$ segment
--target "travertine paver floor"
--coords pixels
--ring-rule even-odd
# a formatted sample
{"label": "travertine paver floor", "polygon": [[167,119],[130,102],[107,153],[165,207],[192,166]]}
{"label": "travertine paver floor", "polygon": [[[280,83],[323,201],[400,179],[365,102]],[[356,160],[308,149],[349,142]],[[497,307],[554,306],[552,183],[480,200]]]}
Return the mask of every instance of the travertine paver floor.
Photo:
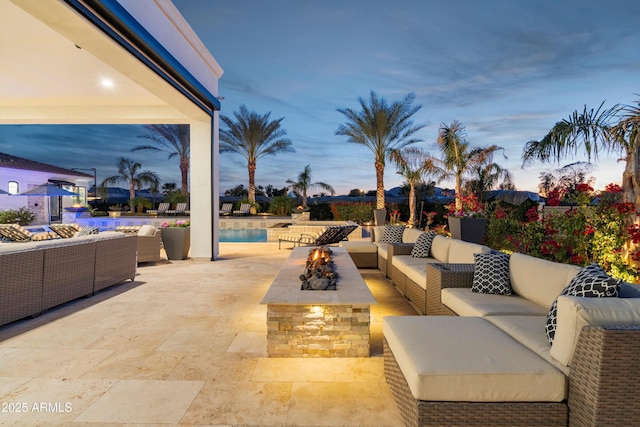
{"label": "travertine paver floor", "polygon": [[136,281],[125,283],[88,299],[82,299],[50,311],[37,318],[20,321],[0,328],[0,425],[56,425],[67,426],[126,425],[295,426],[401,426],[402,422],[384,377],[382,350],[382,316],[416,314],[378,270],[360,270],[379,304],[372,307],[372,357],[337,359],[271,359],[266,356],[266,307],[258,304],[290,250],[278,250],[275,243],[222,243],[221,259],[215,262],[169,261],[139,267]]}

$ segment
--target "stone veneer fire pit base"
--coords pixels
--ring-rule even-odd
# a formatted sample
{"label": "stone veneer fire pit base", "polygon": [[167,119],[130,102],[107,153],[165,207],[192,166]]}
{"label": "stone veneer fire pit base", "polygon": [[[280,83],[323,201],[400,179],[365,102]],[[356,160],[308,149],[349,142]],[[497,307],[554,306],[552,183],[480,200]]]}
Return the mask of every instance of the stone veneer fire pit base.
{"label": "stone veneer fire pit base", "polygon": [[309,247],[293,248],[291,254],[272,283],[261,303],[267,305],[267,348],[269,357],[368,357],[370,353],[370,304],[376,304],[375,300],[348,253],[344,248],[332,247],[334,265],[339,277],[336,290],[317,291],[300,289],[300,273],[304,270]]}
{"label": "stone veneer fire pit base", "polygon": [[368,357],[370,353],[370,306],[336,305],[274,305],[268,305],[267,314],[267,349],[270,357]]}

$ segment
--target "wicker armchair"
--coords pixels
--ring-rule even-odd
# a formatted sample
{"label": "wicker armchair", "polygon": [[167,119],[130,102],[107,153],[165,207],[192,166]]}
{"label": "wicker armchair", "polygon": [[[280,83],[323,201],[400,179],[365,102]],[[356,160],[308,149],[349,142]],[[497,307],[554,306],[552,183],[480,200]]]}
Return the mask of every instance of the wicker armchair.
{"label": "wicker armchair", "polygon": [[137,235],[137,242],[138,262],[155,262],[161,260],[160,253],[162,241],[161,236],[161,229],[158,228],[153,235]]}
{"label": "wicker armchair", "polygon": [[137,239],[137,262],[155,262],[161,260],[160,253],[162,244],[161,233],[161,229],[146,225],[144,226],[123,226],[117,227],[115,231],[122,232],[126,234],[135,234]]}

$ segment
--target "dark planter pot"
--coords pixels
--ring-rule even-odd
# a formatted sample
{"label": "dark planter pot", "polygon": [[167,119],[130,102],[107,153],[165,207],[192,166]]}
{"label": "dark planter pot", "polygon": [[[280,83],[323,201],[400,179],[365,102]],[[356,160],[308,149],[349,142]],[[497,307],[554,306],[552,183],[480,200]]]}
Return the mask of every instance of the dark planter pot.
{"label": "dark planter pot", "polygon": [[448,222],[449,228],[452,238],[474,243],[482,244],[486,230],[487,224],[487,218],[478,218],[456,217],[448,216]]}
{"label": "dark planter pot", "polygon": [[378,226],[384,225],[386,221],[386,217],[387,213],[386,209],[374,209],[374,223],[377,227]]}
{"label": "dark planter pot", "polygon": [[187,259],[188,254],[190,247],[190,227],[168,227],[161,230],[163,245],[169,260],[183,260]]}

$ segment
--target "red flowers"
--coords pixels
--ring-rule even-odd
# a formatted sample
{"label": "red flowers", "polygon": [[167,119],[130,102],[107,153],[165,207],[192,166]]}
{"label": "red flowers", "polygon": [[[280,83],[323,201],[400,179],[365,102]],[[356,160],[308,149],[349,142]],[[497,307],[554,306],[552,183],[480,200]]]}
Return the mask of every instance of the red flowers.
{"label": "red flowers", "polygon": [[616,184],[611,183],[606,186],[604,191],[606,192],[613,193],[622,193],[622,187]]}
{"label": "red flowers", "polygon": [[576,186],[576,191],[578,191],[580,193],[590,193],[594,191],[594,190],[590,185],[585,183],[581,183]]}

